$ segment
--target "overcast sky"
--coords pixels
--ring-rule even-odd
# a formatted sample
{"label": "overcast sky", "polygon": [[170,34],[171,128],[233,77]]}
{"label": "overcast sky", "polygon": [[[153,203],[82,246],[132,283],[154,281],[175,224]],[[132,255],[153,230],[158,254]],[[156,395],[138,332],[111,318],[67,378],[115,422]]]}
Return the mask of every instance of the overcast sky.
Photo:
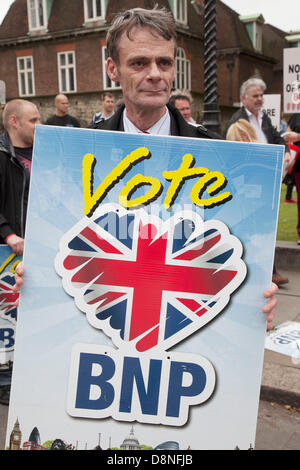
{"label": "overcast sky", "polygon": [[2,23],[3,19],[5,16],[10,6],[13,2],[13,0],[0,0],[0,23]]}
{"label": "overcast sky", "polygon": [[249,1],[243,0],[221,0],[227,5],[240,14],[245,15],[259,13],[263,15],[265,22],[277,27],[287,32],[294,31],[300,31],[300,0],[253,0]]}
{"label": "overcast sky", "polygon": [[[242,15],[258,13],[263,14],[265,21],[285,31],[300,31],[300,0],[247,0],[223,0],[223,2]],[[13,0],[0,0],[0,23],[1,23],[9,7],[13,2]]]}

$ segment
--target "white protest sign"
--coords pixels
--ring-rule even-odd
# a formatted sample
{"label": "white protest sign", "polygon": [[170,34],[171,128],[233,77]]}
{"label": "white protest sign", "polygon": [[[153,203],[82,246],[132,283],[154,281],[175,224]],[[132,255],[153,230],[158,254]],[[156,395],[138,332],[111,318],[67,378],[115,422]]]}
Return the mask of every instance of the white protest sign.
{"label": "white protest sign", "polygon": [[300,112],[300,48],[289,48],[284,50],[284,74],[283,72],[284,80],[284,88],[283,92],[284,96],[284,113],[291,114],[291,113]]}
{"label": "white protest sign", "polygon": [[296,358],[300,359],[300,322],[285,322],[277,327],[273,330],[268,333],[266,337],[265,348],[276,352]]}
{"label": "white protest sign", "polygon": [[280,122],[281,100],[281,95],[277,94],[264,94],[264,104],[262,109],[267,115],[271,120],[273,126],[279,131],[280,127]]}

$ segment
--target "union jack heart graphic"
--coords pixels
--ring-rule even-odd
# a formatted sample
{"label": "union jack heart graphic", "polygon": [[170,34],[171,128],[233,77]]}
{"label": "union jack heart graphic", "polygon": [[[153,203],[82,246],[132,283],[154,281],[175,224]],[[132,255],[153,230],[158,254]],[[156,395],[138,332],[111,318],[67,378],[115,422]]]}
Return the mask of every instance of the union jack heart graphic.
{"label": "union jack heart graphic", "polygon": [[228,302],[232,293],[240,286],[246,275],[246,266],[242,259],[242,243],[230,233],[226,225],[218,220],[205,221],[194,211],[180,211],[165,221],[140,209],[132,213],[115,204],[107,204],[98,208],[92,218],[84,218],[60,239],[60,250],[56,257],[55,266],[57,273],[62,277],[63,287],[68,294],[74,297],[77,307],[86,314],[91,325],[104,331],[120,349],[123,345],[141,353],[158,348],[166,350],[201,328],[222,311]]}
{"label": "union jack heart graphic", "polygon": [[15,324],[17,320],[17,308],[15,304],[19,296],[19,294],[13,291],[12,287],[15,283],[15,279],[13,273],[3,272],[0,276],[0,317],[11,322]]}

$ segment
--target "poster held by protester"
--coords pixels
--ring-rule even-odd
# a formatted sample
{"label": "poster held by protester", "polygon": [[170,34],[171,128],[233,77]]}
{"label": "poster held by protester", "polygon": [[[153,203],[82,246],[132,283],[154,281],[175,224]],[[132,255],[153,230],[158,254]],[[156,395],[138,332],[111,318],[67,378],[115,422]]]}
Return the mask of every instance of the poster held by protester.
{"label": "poster held by protester", "polygon": [[0,245],[0,367],[4,368],[8,366],[9,363],[13,361],[13,353],[15,345],[15,329],[17,318],[17,309],[15,303],[19,296],[19,294],[13,291],[12,287],[15,283],[14,275],[16,266],[21,260],[21,258],[13,253],[9,246],[5,245]]}
{"label": "poster held by protester", "polygon": [[17,419],[22,433],[20,448],[33,449],[63,446],[73,449],[130,449],[128,442],[134,440],[136,449],[168,449],[169,442],[178,449],[248,449],[254,445],[266,325],[263,293],[271,281],[284,147],[280,146],[238,143],[207,140],[37,126],[26,233],[25,276],[21,297],[11,399],[7,433],[7,446]]}
{"label": "poster held by protester", "polygon": [[9,246],[5,245],[0,245],[0,404],[4,405],[8,405],[9,401],[11,382],[12,368],[14,356],[17,313],[17,308],[14,302],[19,298],[19,294],[14,292],[12,288],[15,282],[14,275],[16,265],[22,260],[13,253]]}

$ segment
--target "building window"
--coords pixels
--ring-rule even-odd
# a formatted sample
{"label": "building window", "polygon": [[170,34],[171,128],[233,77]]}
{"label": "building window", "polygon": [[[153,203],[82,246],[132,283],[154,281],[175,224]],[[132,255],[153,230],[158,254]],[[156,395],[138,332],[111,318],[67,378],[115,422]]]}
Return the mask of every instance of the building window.
{"label": "building window", "polygon": [[261,53],[262,47],[262,29],[260,24],[256,22],[252,22],[254,23],[247,23],[246,28],[254,48],[256,50]]}
{"label": "building window", "polygon": [[245,24],[246,29],[253,46],[256,51],[261,52],[262,50],[262,24],[263,26],[265,20],[264,19],[262,15],[252,15],[248,16],[239,16],[240,21]]}
{"label": "building window", "polygon": [[187,0],[174,0],[174,17],[177,22],[187,25]]}
{"label": "building window", "polygon": [[191,62],[186,57],[184,49],[179,47],[176,54],[176,74],[175,79],[174,88],[184,90],[191,90]]}
{"label": "building window", "polygon": [[254,48],[258,51],[261,52],[262,50],[262,26],[261,24],[257,22],[254,26],[255,36]]}
{"label": "building window", "polygon": [[286,36],[285,37],[285,38],[288,42],[289,43],[289,47],[300,47],[300,34],[294,34]]}
{"label": "building window", "polygon": [[84,5],[85,21],[93,21],[101,19],[105,19],[105,0],[84,0]]}
{"label": "building window", "polygon": [[115,82],[111,80],[107,73],[106,66],[106,64],[108,56],[107,52],[107,48],[105,47],[106,46],[102,47],[102,61],[103,73],[103,88],[106,89],[111,89],[120,88],[120,84],[119,82]]}
{"label": "building window", "polygon": [[27,6],[29,26],[29,30],[32,31],[46,29],[47,25],[46,3],[45,0],[27,0]]}
{"label": "building window", "polygon": [[33,56],[25,56],[23,57],[18,57],[17,60],[18,77],[19,93],[20,96],[33,96],[35,93],[34,75],[33,60]]}
{"label": "building window", "polygon": [[73,51],[69,51],[65,52],[58,52],[58,63],[59,85],[59,92],[64,93],[76,92],[77,88],[76,79],[75,53],[74,51]]}

